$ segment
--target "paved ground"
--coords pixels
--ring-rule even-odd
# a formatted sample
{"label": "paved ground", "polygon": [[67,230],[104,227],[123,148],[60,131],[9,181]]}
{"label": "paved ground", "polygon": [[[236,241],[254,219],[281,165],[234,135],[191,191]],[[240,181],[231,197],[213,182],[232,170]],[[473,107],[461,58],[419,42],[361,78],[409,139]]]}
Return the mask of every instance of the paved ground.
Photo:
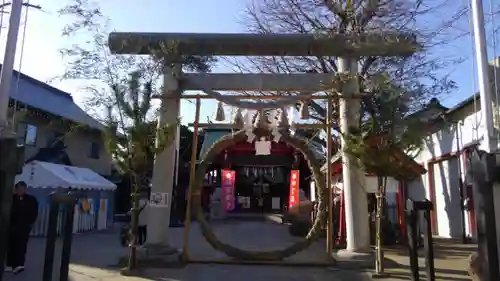
{"label": "paved ground", "polygon": [[[106,281],[125,280],[136,281],[155,280],[206,281],[219,280],[223,279],[244,281],[267,280],[279,281],[284,280],[318,281],[327,280],[331,281],[336,280],[362,281],[367,280],[365,275],[354,270],[340,271],[324,267],[309,268],[301,267],[253,266],[217,265],[189,265],[180,269],[149,269],[145,271],[143,277],[122,277],[115,266],[118,258],[126,254],[126,249],[120,247],[117,233],[101,233],[97,234],[85,234],[75,235],[73,239],[72,256],[70,268],[70,281],[94,281],[99,280]],[[285,226],[272,222],[246,222],[214,223],[214,229],[221,239],[238,247],[255,250],[269,250],[283,247],[294,242],[296,238],[290,237]],[[45,240],[40,238],[33,238],[30,242],[27,258],[27,270],[19,275],[4,273],[4,281],[42,281],[43,257]],[[213,250],[202,238],[196,223],[190,236],[191,244],[191,257],[202,259],[224,257]],[[309,250],[293,258],[294,262],[309,258],[320,260],[325,257],[323,243],[318,243]],[[181,248],[183,228],[171,228],[171,244]],[[58,280],[56,274],[52,280]],[[57,263],[54,269],[58,270]]]}
{"label": "paved ground", "polygon": [[[259,266],[211,265],[189,265],[180,269],[149,269],[145,271],[142,277],[125,277],[120,275],[116,266],[117,259],[126,254],[126,249],[119,245],[117,233],[111,233],[85,234],[75,235],[72,251],[72,263],[70,267],[70,281],[116,281],[120,280],[139,281],[153,280],[208,281],[224,279],[244,281],[267,280],[280,281],[284,280],[319,281],[325,280],[332,281],[338,280],[361,281],[370,280],[367,273],[361,269],[341,270],[331,267],[293,267]],[[255,250],[269,250],[273,248],[280,248],[294,242],[296,238],[290,237],[285,226],[271,222],[246,222],[215,223],[214,229],[221,239],[238,247]],[[443,273],[443,268],[465,266],[469,248],[457,250],[450,245],[449,249],[445,247],[440,247],[437,253],[438,280],[469,280],[457,270],[451,269]],[[45,239],[35,238],[30,241],[27,259],[27,270],[19,275],[4,274],[4,281],[42,281],[43,256]],[[388,252],[387,267],[391,275],[387,280],[409,280],[406,252],[401,249]],[[201,236],[195,224],[190,235],[191,244],[190,249],[192,258],[219,258],[223,256],[210,248]],[[292,258],[293,262],[308,259],[320,261],[324,259],[324,242],[318,242],[308,250]],[[171,244],[178,247],[182,246],[182,228],[172,228],[171,233]],[[58,280],[56,273],[53,280]],[[59,270],[56,263],[55,270]]]}
{"label": "paved ground", "polygon": [[[440,280],[467,281],[471,280],[467,272],[468,264],[468,256],[478,248],[475,244],[468,244],[464,245],[457,241],[453,241],[440,239],[435,239],[435,260],[436,280]],[[386,252],[386,272],[389,273],[389,278],[383,280],[392,280],[393,281],[400,280],[410,280],[409,262],[407,249],[401,247],[397,248],[389,249]],[[419,262],[421,279],[425,280],[424,266],[425,264],[423,252],[421,250]]]}

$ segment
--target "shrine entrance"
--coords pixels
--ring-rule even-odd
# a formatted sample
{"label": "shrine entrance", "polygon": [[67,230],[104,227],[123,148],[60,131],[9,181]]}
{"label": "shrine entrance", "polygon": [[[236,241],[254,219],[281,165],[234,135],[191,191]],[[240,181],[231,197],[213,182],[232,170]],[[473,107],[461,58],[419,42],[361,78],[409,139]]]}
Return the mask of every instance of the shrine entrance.
{"label": "shrine entrance", "polygon": [[[299,194],[309,194],[311,172],[302,155],[282,141],[264,141],[255,139],[251,142],[245,141],[240,143],[236,143],[219,155],[215,156],[209,169],[209,174],[218,175],[205,182],[203,192],[216,191],[222,187],[221,182],[224,176],[224,170],[230,170],[235,172],[234,185],[234,209],[226,211],[233,216],[239,214],[254,215],[283,214],[289,208],[290,188],[290,174],[292,170],[299,170],[301,180],[297,186],[305,191]],[[212,146],[224,136],[233,134],[232,130],[224,130],[220,128],[208,128],[203,131],[206,141],[201,142],[200,156],[204,155]],[[313,146],[320,161],[324,163],[326,158],[322,150]],[[212,201],[217,201],[220,196],[220,192],[213,192]],[[256,146],[263,145],[264,151],[257,151]],[[321,147],[317,139],[309,140]]]}
{"label": "shrine entrance", "polygon": [[[192,149],[190,181],[183,251],[183,259],[187,262],[195,262],[279,264],[287,263],[286,259],[304,250],[318,240],[326,224],[326,252],[324,265],[331,265],[333,261],[332,220],[332,193],[325,188],[331,186],[331,178],[323,175],[315,153],[307,139],[295,136],[290,130],[313,129],[324,130],[326,134],[328,159],[332,153],[332,118],[333,100],[339,100],[344,112],[340,114],[342,128],[351,128],[357,121],[353,116],[359,113],[360,98],[365,95],[360,93],[356,58],[363,56],[407,56],[420,49],[413,34],[361,34],[356,32],[351,34],[201,34],[110,33],[109,44],[111,52],[125,54],[152,54],[163,57],[165,61],[164,86],[165,94],[158,97],[163,100],[158,124],[171,124],[179,120],[179,99],[196,99],[195,121],[191,125],[194,133]],[[207,220],[200,204],[204,176],[215,157],[236,143],[249,142],[262,135],[276,141],[282,141],[302,154],[312,172],[311,180],[316,183],[318,206],[314,222],[306,238],[281,250],[269,251],[256,251],[240,249],[224,243],[218,239]],[[320,56],[337,57],[338,73],[235,74],[182,73],[182,59],[191,56],[243,56]],[[191,256],[189,250],[189,235],[192,211],[206,240],[214,249],[225,254],[229,258],[204,260]],[[222,102],[235,108],[234,120],[229,124],[199,123],[201,99],[219,99],[216,121],[222,121],[224,112]],[[287,114],[289,108],[301,105],[301,117],[305,120],[309,119],[307,110],[312,100],[326,100],[325,122],[314,124],[310,122],[301,123],[289,122]],[[198,160],[197,153],[198,129],[222,126],[235,130],[217,142]],[[175,170],[171,166],[176,150],[170,147],[158,154],[155,163],[155,174],[171,173]],[[269,95],[237,95],[223,94],[217,91],[269,91]],[[271,124],[264,121],[267,109],[280,109],[279,120]],[[165,186],[171,189],[173,185],[155,179],[154,174],[152,191],[159,190]],[[242,109],[257,111],[257,119],[250,121],[242,117]],[[193,95],[181,94],[185,89],[202,91],[207,95]],[[352,216],[366,219],[366,214],[351,208],[356,213]],[[290,190],[297,191],[293,186],[297,179],[290,180]],[[149,221],[161,221],[161,217],[153,218]],[[170,210],[166,208],[165,216],[169,215]],[[165,230],[155,227],[158,232]],[[172,176],[164,179],[171,181]],[[352,158],[346,157],[345,162]]]}
{"label": "shrine entrance", "polygon": [[285,211],[284,203],[289,193],[285,175],[285,167],[245,166],[235,168],[236,173],[235,186],[235,194],[237,202],[240,206],[239,211],[246,213],[280,213]]}

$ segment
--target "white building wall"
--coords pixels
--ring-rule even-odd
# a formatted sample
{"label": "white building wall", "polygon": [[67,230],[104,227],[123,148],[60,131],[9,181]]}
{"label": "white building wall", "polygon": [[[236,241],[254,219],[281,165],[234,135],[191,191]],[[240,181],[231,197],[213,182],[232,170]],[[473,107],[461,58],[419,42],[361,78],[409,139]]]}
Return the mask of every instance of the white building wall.
{"label": "white building wall", "polygon": [[[435,199],[434,206],[437,218],[437,235],[442,237],[451,238],[459,238],[462,234],[463,223],[461,214],[460,187],[460,181],[465,179],[466,165],[462,156],[458,157],[458,152],[463,150],[463,148],[475,144],[480,144],[483,137],[484,128],[481,124],[481,120],[479,108],[479,104],[472,103],[453,113],[449,118],[455,122],[446,122],[442,129],[427,136],[424,140],[422,149],[414,159],[419,163],[423,165],[428,170],[426,174],[410,183],[408,193],[410,198],[417,200],[421,200],[425,199],[432,200],[431,190],[430,186],[433,184],[435,193],[434,195]],[[473,231],[468,226],[468,217],[465,212],[465,222],[466,234],[471,235]]]}

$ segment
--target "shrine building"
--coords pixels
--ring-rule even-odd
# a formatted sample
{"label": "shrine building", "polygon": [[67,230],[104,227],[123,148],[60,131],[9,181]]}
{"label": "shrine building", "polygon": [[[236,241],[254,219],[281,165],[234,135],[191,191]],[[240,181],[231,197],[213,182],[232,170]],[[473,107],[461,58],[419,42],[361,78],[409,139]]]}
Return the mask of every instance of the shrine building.
{"label": "shrine building", "polygon": [[[252,142],[245,141],[237,143],[225,150],[215,157],[205,177],[204,189],[213,190],[222,186],[223,173],[229,178],[234,175],[232,196],[234,200],[234,204],[228,212],[243,213],[280,213],[287,210],[289,206],[291,183],[290,176],[298,173],[299,179],[296,183],[301,191],[306,197],[310,199],[310,190],[311,172],[302,154],[282,141],[273,141],[273,137],[265,133],[257,136]],[[212,145],[225,136],[232,133],[232,129],[222,128],[204,129],[204,139],[198,159],[202,159]],[[324,149],[319,139],[313,139],[310,143],[317,158],[322,160],[322,164],[326,162]],[[292,133],[307,139],[307,131],[297,130]]]}

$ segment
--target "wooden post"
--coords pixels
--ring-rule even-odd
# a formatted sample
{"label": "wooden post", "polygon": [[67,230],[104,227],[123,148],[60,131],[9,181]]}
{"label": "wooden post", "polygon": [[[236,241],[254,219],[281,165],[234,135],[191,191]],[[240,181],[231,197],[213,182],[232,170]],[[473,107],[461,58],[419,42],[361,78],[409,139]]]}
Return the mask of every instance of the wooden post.
{"label": "wooden post", "polygon": [[481,267],[481,272],[477,273],[486,281],[500,280],[498,264],[499,265],[497,236],[494,203],[494,184],[496,160],[496,155],[487,153],[481,155],[483,152],[476,151],[476,161],[473,162],[472,168],[474,200],[476,207],[477,230],[478,256],[482,258]]}
{"label": "wooden post", "polygon": [[193,186],[195,179],[196,168],[197,156],[199,131],[198,125],[200,116],[200,112],[201,102],[199,97],[196,100],[195,119],[193,129],[193,138],[191,156],[190,170],[189,179],[189,185],[187,195],[186,220],[184,231],[183,244],[183,251],[182,256],[185,262],[189,261],[189,236],[191,225],[192,204],[193,190]]}
{"label": "wooden post", "polygon": [[411,281],[419,281],[418,251],[417,240],[417,229],[418,218],[417,211],[415,207],[414,203],[411,199],[407,199],[405,208],[406,218],[406,225],[408,240],[409,260],[410,258]]}
{"label": "wooden post", "polygon": [[[435,275],[434,256],[433,241],[431,225],[430,223],[431,219],[431,209],[425,209],[423,210],[424,216],[424,245],[426,260],[425,258],[426,269],[427,281],[435,281]],[[432,208],[432,203],[428,201],[430,208]]]}

